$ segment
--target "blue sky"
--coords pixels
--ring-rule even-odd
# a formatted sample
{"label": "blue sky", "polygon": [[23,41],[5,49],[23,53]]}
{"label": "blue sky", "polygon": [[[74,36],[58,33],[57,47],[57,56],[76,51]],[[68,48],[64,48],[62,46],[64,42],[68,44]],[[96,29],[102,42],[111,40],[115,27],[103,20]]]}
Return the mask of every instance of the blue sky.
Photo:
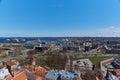
{"label": "blue sky", "polygon": [[36,37],[34,36],[44,37],[69,36],[120,36],[120,0],[0,0],[0,35],[1,37],[10,36],[31,36]]}

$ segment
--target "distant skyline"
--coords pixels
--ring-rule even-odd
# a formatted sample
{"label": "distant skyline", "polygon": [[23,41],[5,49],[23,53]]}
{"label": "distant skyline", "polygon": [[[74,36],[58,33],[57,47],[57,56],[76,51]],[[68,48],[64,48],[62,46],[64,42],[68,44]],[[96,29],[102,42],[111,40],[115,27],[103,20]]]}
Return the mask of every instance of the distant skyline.
{"label": "distant skyline", "polygon": [[0,0],[0,37],[47,37],[85,37],[83,36],[90,37],[120,37],[120,0]]}

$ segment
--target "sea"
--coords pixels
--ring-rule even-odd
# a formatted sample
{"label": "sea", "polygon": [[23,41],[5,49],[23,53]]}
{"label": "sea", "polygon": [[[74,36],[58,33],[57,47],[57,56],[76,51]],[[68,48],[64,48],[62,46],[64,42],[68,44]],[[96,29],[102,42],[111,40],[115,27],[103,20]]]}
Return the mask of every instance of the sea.
{"label": "sea", "polygon": [[5,43],[16,42],[20,43],[34,40],[39,40],[43,42],[47,42],[56,41],[62,38],[54,37],[0,37],[0,43]]}
{"label": "sea", "polygon": [[96,39],[97,40],[109,40],[116,41],[120,42],[120,37],[0,37],[0,43],[14,43],[12,42],[17,43],[15,42],[19,43],[23,43],[28,41],[39,40],[43,42],[49,42],[56,41],[60,41],[65,39],[74,40],[80,40],[80,39],[85,41],[86,40],[92,39],[92,40]]}

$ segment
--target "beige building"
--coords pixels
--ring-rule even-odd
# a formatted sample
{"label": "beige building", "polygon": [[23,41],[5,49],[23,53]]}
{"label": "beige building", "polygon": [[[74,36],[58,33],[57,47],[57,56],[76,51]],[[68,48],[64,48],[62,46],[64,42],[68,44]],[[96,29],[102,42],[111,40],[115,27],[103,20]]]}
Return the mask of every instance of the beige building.
{"label": "beige building", "polygon": [[0,51],[0,57],[4,57],[9,55],[9,52],[7,51]]}

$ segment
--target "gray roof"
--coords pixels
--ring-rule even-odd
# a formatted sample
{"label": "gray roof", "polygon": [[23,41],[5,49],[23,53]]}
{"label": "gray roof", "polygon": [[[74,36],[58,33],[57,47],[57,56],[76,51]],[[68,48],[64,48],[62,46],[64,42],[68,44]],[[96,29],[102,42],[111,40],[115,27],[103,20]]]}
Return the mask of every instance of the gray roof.
{"label": "gray roof", "polygon": [[61,78],[61,80],[78,80],[76,79],[80,76],[80,72],[75,71],[73,72],[69,72],[62,70],[50,70],[46,76],[47,79],[54,80],[58,80],[58,78]]}

